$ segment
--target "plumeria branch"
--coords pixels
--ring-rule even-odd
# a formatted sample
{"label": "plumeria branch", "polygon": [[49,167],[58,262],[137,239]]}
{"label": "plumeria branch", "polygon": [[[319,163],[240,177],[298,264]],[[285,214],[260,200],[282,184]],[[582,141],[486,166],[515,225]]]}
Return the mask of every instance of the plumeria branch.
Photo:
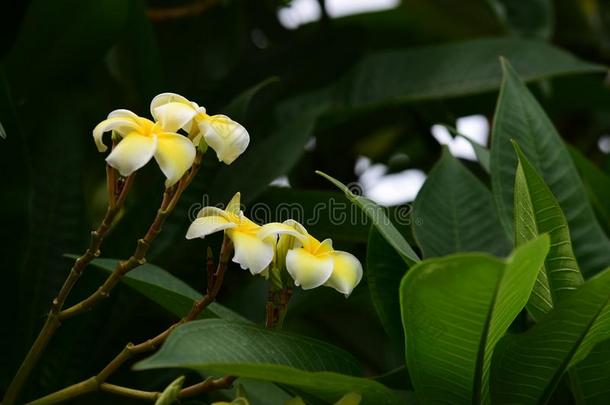
{"label": "plumeria branch", "polygon": [[[99,392],[105,392],[130,398],[152,402],[157,400],[161,396],[162,392],[140,390],[108,383],[98,383],[95,376],[80,383],[71,386],[29,403],[28,405],[45,405],[58,403],[76,398],[88,393]],[[178,398],[181,399],[194,397],[203,393],[231,387],[236,378],[232,376],[225,376],[217,378],[212,377],[208,378],[203,381],[181,389],[178,394]]]}
{"label": "plumeria branch", "polygon": [[[92,232],[92,241],[85,254],[76,260],[68,278],[57,297],[53,301],[52,308],[42,329],[23,362],[7,391],[3,401],[4,405],[12,405],[16,400],[33,367],[37,362],[52,337],[63,321],[88,310],[109,296],[111,291],[119,282],[123,276],[146,261],[145,256],[150,246],[160,231],[166,219],[175,207],[182,194],[194,178],[200,167],[203,155],[198,153],[192,166],[176,185],[166,188],[161,205],[157,212],[156,216],[145,235],[138,241],[137,246],[132,256],[126,261],[121,261],[96,292],[83,300],[66,309],[61,309],[69,293],[82,273],[86,265],[99,255],[99,248],[104,237],[124,203],[125,197],[133,182],[133,175],[129,176],[124,182],[118,182],[108,186],[110,201],[107,213],[99,228]],[[115,169],[109,169],[109,181],[116,176]]]}
{"label": "plumeria branch", "polygon": [[266,307],[266,327],[272,329],[281,329],[286,315],[287,314],[288,304],[293,292],[292,288],[288,287],[283,287],[279,290],[270,285]]}
{"label": "plumeria branch", "polygon": [[[188,314],[156,336],[138,344],[128,343],[121,352],[100,371],[97,375],[32,402],[32,404],[51,404],[68,400],[89,392],[98,391],[104,391],[135,398],[150,400],[154,400],[162,393],[158,392],[142,391],[106,383],[106,380],[126,362],[134,356],[156,350],[178,326],[196,319],[216,298],[221,288],[233,248],[231,240],[225,235],[221,249],[218,266],[214,269],[211,251],[208,250],[207,270],[209,275],[207,279],[212,282],[208,286],[206,294],[200,299],[194,302]],[[208,379],[192,386],[182,389],[179,397],[189,397],[204,392],[222,388],[230,387],[236,377],[227,376],[216,379]]]}
{"label": "plumeria branch", "polygon": [[46,321],[8,388],[4,398],[4,404],[9,405],[15,402],[20,391],[31,371],[45,349],[49,341],[61,324],[59,314],[69,294],[81,276],[84,270],[91,261],[100,254],[100,248],[107,233],[115,222],[117,215],[123,207],[126,197],[133,184],[135,174],[125,178],[117,177],[117,170],[107,165],[107,185],[109,193],[109,203],[105,215],[97,229],[91,232],[90,244],[84,254],[76,259],[69,274],[59,292],[52,302]]}
{"label": "plumeria branch", "polygon": [[160,232],[163,225],[168,216],[172,212],[184,191],[196,175],[201,163],[202,155],[198,154],[196,160],[191,168],[175,186],[166,188],[161,205],[157,212],[156,216],[145,235],[138,241],[136,249],[132,255],[128,260],[119,262],[112,273],[98,289],[98,290],[85,299],[62,311],[57,315],[60,321],[70,318],[88,310],[104,299],[109,297],[111,291],[119,282],[125,274],[146,262],[146,254],[152,243],[156,237]]}

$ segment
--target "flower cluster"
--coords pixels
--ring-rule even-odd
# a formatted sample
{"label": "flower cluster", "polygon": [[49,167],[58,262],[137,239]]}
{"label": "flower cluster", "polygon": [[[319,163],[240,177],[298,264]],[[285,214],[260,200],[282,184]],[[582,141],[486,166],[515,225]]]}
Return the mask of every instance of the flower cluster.
{"label": "flower cluster", "polygon": [[[154,157],[166,178],[166,186],[169,187],[175,184],[193,164],[197,148],[205,149],[208,145],[215,151],[219,160],[229,164],[245,151],[249,142],[249,134],[243,126],[224,115],[207,115],[205,108],[179,95],[171,93],[164,93],[155,97],[151,102],[150,109],[154,122],[125,109],[113,110],[105,120],[98,124],[93,131],[94,140],[100,153],[106,151],[107,147],[103,142],[103,134],[108,131],[113,131],[120,140],[106,159],[108,164],[118,170],[122,176],[128,176],[146,164]],[[187,136],[183,135],[177,131],[183,131]]]}
{"label": "flower cluster", "polygon": [[190,226],[186,235],[187,239],[200,238],[223,230],[233,243],[235,252],[233,260],[244,269],[248,269],[253,275],[266,274],[271,265],[283,272],[284,268],[297,285],[307,290],[324,285],[335,289],[348,296],[362,278],[362,266],[358,259],[350,253],[333,249],[331,238],[321,242],[307,232],[303,226],[294,220],[289,220],[282,223],[271,223],[259,225],[247,218],[240,209],[240,194],[237,193],[224,210],[214,207],[204,207]]}

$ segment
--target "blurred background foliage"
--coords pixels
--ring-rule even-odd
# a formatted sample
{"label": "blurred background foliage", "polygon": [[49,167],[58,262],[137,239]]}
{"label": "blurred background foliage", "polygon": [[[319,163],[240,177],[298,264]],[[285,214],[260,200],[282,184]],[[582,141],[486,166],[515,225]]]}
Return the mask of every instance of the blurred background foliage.
{"label": "blurred background foliage", "polygon": [[[303,204],[306,215],[313,215],[315,204],[332,199],[345,203],[344,197],[313,172],[318,168],[347,183],[361,180],[366,194],[390,175],[410,174],[406,181],[389,183],[396,195],[389,205],[411,201],[424,175],[441,155],[441,146],[430,130],[437,123],[455,126],[457,118],[474,115],[491,120],[501,78],[498,56],[506,56],[524,79],[528,81],[564,139],[607,173],[610,168],[610,95],[604,78],[594,66],[610,64],[610,5],[600,0],[513,1],[499,0],[402,0],[380,10],[337,16],[337,4],[367,2],[286,0],[105,0],[13,1],[4,5],[0,23],[0,121],[3,132],[0,147],[3,181],[0,236],[2,271],[0,299],[3,323],[0,389],[4,389],[42,323],[52,297],[67,274],[71,262],[63,255],[82,252],[88,241],[88,231],[97,224],[106,206],[103,156],[96,152],[90,130],[114,108],[127,108],[146,116],[151,97],[163,91],[177,92],[203,105],[212,113],[225,113],[246,126],[252,138],[251,148],[231,166],[223,167],[207,156],[203,168],[151,250],[149,261],[175,274],[200,291],[204,285],[205,247],[219,245],[219,239],[185,242],[183,235],[197,206],[226,202],[237,190],[250,207],[262,203],[275,207],[284,202]],[[82,316],[60,329],[32,379],[26,394],[32,398],[59,388],[97,371],[125,342],[143,340],[171,323],[171,315],[123,286],[91,316]],[[328,341],[355,353],[369,375],[381,375],[404,364],[400,338],[387,335],[371,304],[366,278],[349,300],[328,289],[295,293],[286,329]],[[161,173],[150,165],[140,172],[121,221],[103,247],[103,257],[126,258],[152,218],[163,192]],[[233,267],[219,301],[254,321],[263,320],[266,284]],[[324,216],[309,228],[316,236],[333,238],[336,247],[356,253],[365,264],[369,231],[365,220],[335,226]],[[172,380],[176,372],[124,370],[115,379],[148,390]],[[90,292],[104,275],[91,267],[73,294],[73,300]],[[375,262],[392,267],[392,250],[380,245]],[[476,162],[464,161],[486,183],[490,182]],[[128,400],[99,396],[90,401],[120,402]],[[371,234],[371,244],[385,244],[377,235]],[[409,226],[401,226],[406,237],[412,239]]]}

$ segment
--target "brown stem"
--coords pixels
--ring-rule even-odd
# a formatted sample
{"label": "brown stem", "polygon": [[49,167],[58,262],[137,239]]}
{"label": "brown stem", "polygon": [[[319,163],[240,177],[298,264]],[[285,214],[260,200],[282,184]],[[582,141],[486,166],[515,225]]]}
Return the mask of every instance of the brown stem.
{"label": "brown stem", "polygon": [[[150,399],[154,400],[159,393],[135,390],[104,383],[108,378],[127,361],[136,355],[152,351],[159,347],[167,338],[174,329],[183,324],[196,319],[207,306],[215,300],[223,283],[233,246],[230,239],[225,235],[222,246],[218,266],[212,277],[214,283],[208,287],[208,292],[200,299],[194,303],[188,314],[155,337],[138,344],[128,343],[118,355],[110,362],[93,378],[98,386],[97,390],[112,392],[123,395],[135,397],[142,399]],[[184,389],[186,396],[191,396],[201,392],[231,385],[236,377],[224,377],[215,380],[211,379]],[[62,402],[64,397],[58,396],[55,392],[33,402],[42,404]],[[70,388],[76,386],[82,386],[85,382],[81,382],[57,392],[66,392],[70,394],[70,398],[74,397],[73,392]],[[210,269],[208,256],[208,271]],[[135,394],[143,396],[134,396],[129,394]]]}
{"label": "brown stem", "polygon": [[[131,398],[153,402],[157,400],[162,393],[158,391],[149,391],[139,390],[108,383],[99,383],[95,376],[80,383],[71,386],[31,402],[27,405],[47,405],[59,403],[67,400],[76,398],[84,394],[99,391],[106,392]],[[178,398],[188,398],[196,396],[203,393],[231,387],[236,378],[232,376],[226,376],[218,378],[209,378],[199,383],[181,389],[178,394]]]}
{"label": "brown stem", "polygon": [[145,256],[151,244],[160,232],[165,221],[174,208],[182,194],[194,177],[201,163],[201,155],[198,155],[197,159],[188,173],[177,184],[165,190],[161,205],[157,212],[156,216],[146,233],[142,238],[138,240],[137,246],[133,254],[128,260],[119,262],[112,273],[108,276],[104,283],[95,292],[85,299],[62,311],[58,315],[60,320],[68,319],[88,310],[109,296],[111,291],[119,282],[125,274],[146,262]]}
{"label": "brown stem", "polygon": [[182,389],[179,394],[179,398],[186,398],[193,397],[202,393],[216,390],[221,389],[225,389],[231,387],[233,383],[238,377],[232,376],[225,376],[218,378],[209,378],[201,382],[188,387]]}
{"label": "brown stem", "polygon": [[116,170],[107,165],[107,180],[109,192],[113,193],[114,197],[109,197],[109,204],[105,216],[97,229],[91,232],[91,238],[89,246],[83,255],[76,259],[67,278],[57,295],[53,300],[46,321],[8,388],[3,401],[5,405],[10,405],[15,402],[32,369],[39,359],[55,332],[61,324],[61,318],[59,314],[70,292],[79,279],[88,264],[99,255],[99,250],[104,239],[113,224],[118,213],[121,209],[134,180],[134,175],[127,177],[121,184],[120,190],[117,191]]}
{"label": "brown stem", "polygon": [[271,286],[269,287],[268,298],[266,305],[266,327],[272,329],[274,328],[281,329],[286,315],[289,301],[292,296],[292,289],[288,287],[284,287],[279,290]]}

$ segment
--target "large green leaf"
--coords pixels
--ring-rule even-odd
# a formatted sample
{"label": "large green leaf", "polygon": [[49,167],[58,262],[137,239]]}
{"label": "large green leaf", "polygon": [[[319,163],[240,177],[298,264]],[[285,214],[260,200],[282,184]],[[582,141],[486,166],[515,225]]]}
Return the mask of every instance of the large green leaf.
{"label": "large green leaf", "polygon": [[551,242],[551,248],[540,271],[528,304],[528,311],[536,320],[551,310],[555,305],[574,291],[584,281],[573,253],[567,221],[556,199],[551,191],[522,152],[519,146],[515,144],[515,148],[519,161],[515,181],[514,201],[515,229],[515,245],[519,246],[543,234],[549,234]]}
{"label": "large green leaf", "polygon": [[568,144],[567,147],[584,184],[587,194],[601,224],[606,231],[606,233],[610,233],[610,177],[594,164],[590,161],[578,150]]}
{"label": "large green leaf", "polygon": [[402,344],[403,335],[400,312],[399,293],[400,282],[408,268],[401,256],[384,238],[375,227],[371,227],[367,246],[366,269],[367,281],[372,301],[378,316],[385,330],[394,342]]}
{"label": "large green leaf", "polygon": [[496,212],[491,194],[487,187],[444,148],[442,156],[429,174],[426,181],[416,197],[413,215],[415,219],[413,229],[415,237],[425,257],[435,257],[465,251],[475,251],[486,252],[499,256],[510,252],[510,246]]}
{"label": "large green leaf", "polygon": [[499,37],[460,41],[445,44],[378,52],[366,55],[336,84],[310,92],[282,103],[281,109],[293,116],[298,116],[300,112],[316,108],[327,110],[337,107],[357,108],[440,99],[478,94],[499,88],[502,80],[502,72],[497,62],[501,55],[512,61],[524,80],[531,81],[572,74],[581,74],[606,71],[604,67],[582,61],[567,52],[540,41],[520,38]]}
{"label": "large green leaf", "polygon": [[525,305],[549,247],[549,238],[544,236],[517,249],[509,259],[503,260],[481,253],[465,253],[425,260],[412,268],[403,279],[400,290],[401,307],[405,332],[407,365],[418,398],[424,403],[442,402],[449,403],[483,403],[489,399],[489,374],[492,354],[496,344]]}
{"label": "large green leaf", "polygon": [[398,402],[392,391],[375,381],[359,377],[361,370],[357,362],[349,353],[320,341],[305,337],[266,329],[257,326],[218,320],[203,320],[185,324],[174,331],[159,351],[154,355],[136,364],[135,368],[139,370],[169,367],[190,368],[203,373],[210,372],[231,374],[243,377],[276,382],[297,388],[328,402],[334,402],[347,392],[353,391],[363,394],[363,404],[393,404]]}
{"label": "large green leaf", "polygon": [[596,405],[605,405],[610,403],[610,372],[610,340],[604,340],[596,345],[585,359],[574,366],[569,372],[570,379],[574,396],[579,404]]}
{"label": "large green leaf", "polygon": [[605,71],[603,67],[584,62],[561,50],[539,41],[514,38],[487,38],[404,50],[388,51],[367,56],[356,66],[344,85],[345,96],[347,105],[356,106],[394,102],[403,102],[461,96],[479,93],[499,88],[501,80],[501,72],[497,62],[499,56],[504,56],[513,62],[517,70],[526,81],[536,80],[561,75]]}
{"label": "large green leaf", "polygon": [[524,153],[556,197],[567,219],[575,253],[584,275],[594,274],[610,263],[610,242],[600,227],[586,198],[585,190],[572,161],[560,137],[542,108],[507,61],[503,59],[502,64],[504,76],[494,120],[491,154],[491,168],[493,191],[501,219],[508,233],[513,236],[513,223],[514,183],[517,160],[510,143],[512,138],[523,148]]}
{"label": "large green leaf", "polygon": [[539,404],[547,401],[565,372],[587,356],[597,343],[610,338],[610,270],[606,270],[587,282],[559,304],[529,331],[518,335],[508,335],[498,344],[493,361],[493,373],[492,396],[495,403]]}
{"label": "large green leaf", "polygon": [[400,255],[408,264],[412,264],[421,261],[417,255],[406,240],[396,228],[386,214],[384,209],[376,204],[368,198],[353,194],[344,184],[323,172],[318,171],[316,172],[331,182],[343,192],[350,201],[361,209],[370,219],[373,225],[387,241]]}
{"label": "large green leaf", "polygon": [[[129,272],[123,277],[122,282],[132,288],[178,317],[183,317],[188,313],[194,302],[202,298],[201,294],[182,281],[166,271],[154,265],[147,263]],[[200,316],[200,318],[214,317],[235,321],[249,322],[247,320],[229,309],[213,301]],[[101,258],[93,260],[91,264],[109,273],[113,271],[118,261],[114,259]]]}

